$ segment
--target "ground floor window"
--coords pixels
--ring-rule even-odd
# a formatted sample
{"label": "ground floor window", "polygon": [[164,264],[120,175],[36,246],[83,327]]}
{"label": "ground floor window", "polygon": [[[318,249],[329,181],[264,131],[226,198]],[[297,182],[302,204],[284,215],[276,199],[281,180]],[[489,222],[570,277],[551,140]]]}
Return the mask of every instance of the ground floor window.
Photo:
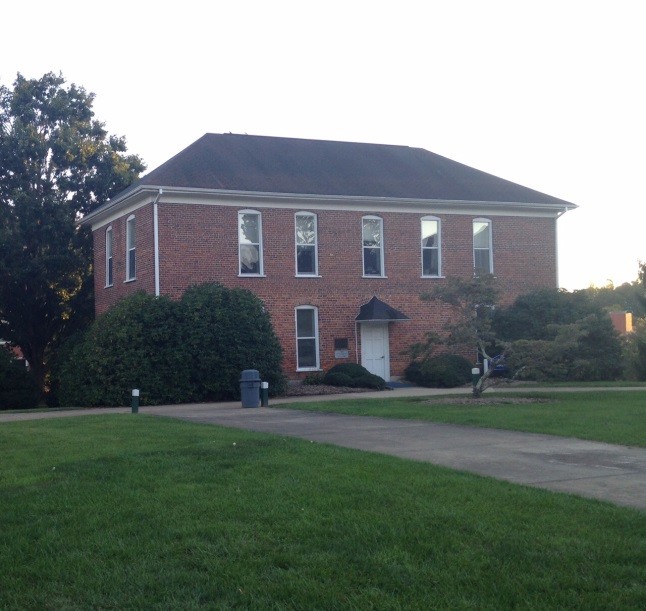
{"label": "ground floor window", "polygon": [[318,327],[318,312],[317,308],[310,306],[299,306],[296,310],[296,332],[297,366],[297,370],[312,370],[319,369],[319,350]]}

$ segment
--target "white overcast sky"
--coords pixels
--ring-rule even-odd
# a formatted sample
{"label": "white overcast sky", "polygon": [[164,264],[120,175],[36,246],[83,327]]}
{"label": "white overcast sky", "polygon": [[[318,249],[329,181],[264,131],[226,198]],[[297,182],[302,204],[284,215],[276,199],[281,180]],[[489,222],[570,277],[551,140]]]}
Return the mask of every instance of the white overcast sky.
{"label": "white overcast sky", "polygon": [[52,71],[96,94],[94,111],[110,133],[126,137],[129,152],[141,155],[150,171],[207,132],[227,132],[406,145],[420,147],[579,205],[559,220],[560,285],[570,290],[613,282],[617,285],[637,278],[638,260],[646,260],[644,183],[646,164],[646,45],[644,3],[639,0],[417,0],[297,0],[185,0],[181,2],[46,0],[24,0],[3,5],[0,44],[0,83],[11,87],[17,72],[31,79]]}

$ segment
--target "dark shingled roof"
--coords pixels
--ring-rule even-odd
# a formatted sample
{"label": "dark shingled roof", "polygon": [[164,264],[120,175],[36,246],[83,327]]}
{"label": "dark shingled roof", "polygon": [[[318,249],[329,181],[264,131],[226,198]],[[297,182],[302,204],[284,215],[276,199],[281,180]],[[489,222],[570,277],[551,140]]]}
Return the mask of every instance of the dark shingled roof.
{"label": "dark shingled roof", "polygon": [[360,311],[355,320],[358,322],[381,321],[397,321],[410,320],[409,317],[374,296],[369,302],[360,307]]}
{"label": "dark shingled roof", "polygon": [[516,184],[451,160],[423,149],[400,146],[229,134],[206,134],[113,199],[119,199],[139,186],[213,189],[251,192],[437,200],[545,204],[573,207],[571,203]]}

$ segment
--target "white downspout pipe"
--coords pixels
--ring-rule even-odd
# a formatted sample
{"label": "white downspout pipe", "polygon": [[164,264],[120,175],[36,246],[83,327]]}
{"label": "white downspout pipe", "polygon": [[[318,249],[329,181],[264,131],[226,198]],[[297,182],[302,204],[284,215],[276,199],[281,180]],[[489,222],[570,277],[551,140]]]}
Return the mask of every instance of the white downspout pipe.
{"label": "white downspout pipe", "polygon": [[158,214],[158,202],[163,192],[162,188],[159,188],[159,191],[154,201],[153,205],[154,227],[154,264],[155,286],[155,296],[160,297],[160,276],[159,253],[159,237]]}
{"label": "white downspout pipe", "polygon": [[555,238],[556,246],[555,250],[556,256],[556,288],[559,289],[560,287],[560,274],[559,255],[558,232],[558,219],[570,210],[566,205],[563,210],[558,213],[557,214],[555,222]]}

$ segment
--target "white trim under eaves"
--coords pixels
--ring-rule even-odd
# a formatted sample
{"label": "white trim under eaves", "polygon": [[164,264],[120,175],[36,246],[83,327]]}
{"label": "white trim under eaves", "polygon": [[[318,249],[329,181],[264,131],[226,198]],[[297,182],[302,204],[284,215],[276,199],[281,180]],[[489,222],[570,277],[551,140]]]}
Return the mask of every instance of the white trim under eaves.
{"label": "white trim under eaves", "polygon": [[90,224],[94,230],[130,211],[152,202],[162,187],[164,195],[163,203],[186,205],[194,204],[239,207],[323,210],[370,212],[394,212],[420,214],[441,214],[456,215],[542,217],[557,218],[577,205],[565,202],[561,204],[448,200],[305,194],[253,192],[209,189],[168,187],[162,186],[142,186],[90,213],[80,220],[78,224]]}

